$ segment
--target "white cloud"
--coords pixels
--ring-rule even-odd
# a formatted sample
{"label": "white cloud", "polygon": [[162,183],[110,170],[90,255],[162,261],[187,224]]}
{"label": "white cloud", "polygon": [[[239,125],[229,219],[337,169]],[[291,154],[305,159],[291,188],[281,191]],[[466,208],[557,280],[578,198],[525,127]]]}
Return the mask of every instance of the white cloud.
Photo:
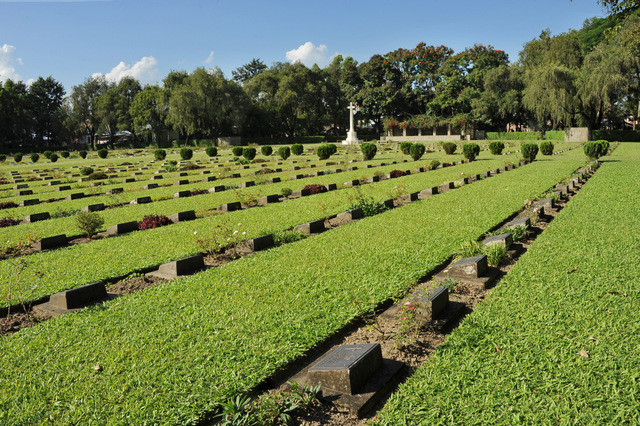
{"label": "white cloud", "polygon": [[213,62],[214,56],[214,51],[211,51],[209,55],[205,61],[203,61],[207,64],[211,64]]}
{"label": "white cloud", "polygon": [[14,62],[16,62],[20,65],[22,65],[22,58],[13,58],[13,52],[17,49],[13,46],[5,44],[0,47],[0,82],[3,82],[9,79],[16,81],[22,80],[20,76],[16,71],[13,65]]}
{"label": "white cloud", "polygon": [[316,47],[312,42],[308,41],[297,48],[286,52],[286,59],[292,62],[300,62],[309,67],[317,64],[320,68],[329,65],[334,55],[330,57],[327,55],[328,49],[326,45],[322,44]]}
{"label": "white cloud", "polygon": [[[129,65],[122,61],[108,73],[103,76],[108,80],[117,83],[124,77],[132,77],[138,80],[142,85],[149,84],[155,84],[161,80],[159,71],[157,68],[158,62],[154,57],[150,56],[148,57],[144,57],[132,65]],[[100,73],[95,73],[92,77],[97,77],[103,74]]]}

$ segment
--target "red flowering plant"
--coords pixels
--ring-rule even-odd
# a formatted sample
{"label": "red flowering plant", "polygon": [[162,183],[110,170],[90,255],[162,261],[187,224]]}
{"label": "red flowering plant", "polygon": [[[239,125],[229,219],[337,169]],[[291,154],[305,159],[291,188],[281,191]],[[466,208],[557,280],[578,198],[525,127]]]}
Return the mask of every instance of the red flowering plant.
{"label": "red flowering plant", "polygon": [[171,224],[171,220],[166,216],[160,215],[148,215],[143,218],[143,220],[138,223],[138,227],[140,230],[151,229]]}
{"label": "red flowering plant", "polygon": [[399,306],[396,316],[398,323],[396,332],[394,338],[396,341],[396,347],[399,348],[405,347],[413,343],[416,339],[421,327],[421,315],[416,305],[413,301],[408,300]]}

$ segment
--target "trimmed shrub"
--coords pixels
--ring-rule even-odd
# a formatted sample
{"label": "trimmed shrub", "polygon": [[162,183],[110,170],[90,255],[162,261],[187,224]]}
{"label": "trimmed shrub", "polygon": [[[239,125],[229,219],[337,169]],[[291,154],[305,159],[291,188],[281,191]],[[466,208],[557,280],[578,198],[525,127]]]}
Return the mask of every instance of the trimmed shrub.
{"label": "trimmed shrub", "polygon": [[30,158],[33,163],[37,163],[40,157],[39,154],[36,153],[32,153],[30,156]]}
{"label": "trimmed shrub", "polygon": [[304,146],[302,144],[296,143],[291,146],[291,150],[292,154],[296,155],[300,155],[302,154],[304,150]]}
{"label": "trimmed shrub", "polygon": [[413,160],[416,161],[420,159],[424,154],[426,149],[424,144],[418,143],[416,143],[411,146],[410,150],[410,154]]}
{"label": "trimmed shrub", "polygon": [[283,146],[278,149],[278,155],[284,160],[285,160],[290,157],[291,153],[290,148],[287,146]]}
{"label": "trimmed shrub", "polygon": [[93,236],[99,228],[103,226],[104,220],[98,213],[94,212],[89,212],[81,211],[76,214],[76,223],[79,229],[86,233],[89,238]]}
{"label": "trimmed shrub", "polygon": [[470,161],[474,161],[477,156],[478,156],[480,152],[480,148],[478,144],[471,142],[472,143],[468,143],[463,146],[463,153],[464,157]]}
{"label": "trimmed shrub", "polygon": [[554,149],[554,145],[552,142],[548,141],[545,141],[541,142],[539,147],[542,154],[548,156],[553,154]]}
{"label": "trimmed shrub", "polygon": [[404,155],[410,155],[410,151],[411,147],[413,144],[410,142],[402,142],[400,145],[400,149]]}
{"label": "trimmed shrub", "polygon": [[58,158],[59,158],[57,154],[56,153],[52,153],[50,159],[51,162],[53,163],[57,162]]}
{"label": "trimmed shrub", "polygon": [[84,176],[87,176],[92,174],[93,172],[94,174],[94,169],[91,167],[84,167],[80,168],[80,174]]}
{"label": "trimmed shrub", "polygon": [[489,149],[492,155],[501,155],[505,147],[504,143],[501,141],[493,141],[489,143]]}
{"label": "trimmed shrub", "polygon": [[336,145],[332,144],[323,144],[318,147],[317,152],[319,159],[324,160],[329,159],[331,156],[337,152],[337,148]]}
{"label": "trimmed shrub", "polygon": [[317,184],[309,184],[311,185],[307,185],[303,188],[306,190],[306,189],[310,190],[310,194],[316,194],[321,193],[328,192],[328,190],[326,186]]}
{"label": "trimmed shrub", "polygon": [[288,188],[282,188],[280,192],[280,194],[284,197],[288,197],[293,193],[292,189]]}
{"label": "trimmed shrub", "polygon": [[429,167],[430,170],[434,170],[438,168],[440,166],[440,162],[439,161],[434,159],[430,162]]}
{"label": "trimmed shrub", "polygon": [[209,146],[205,149],[205,153],[210,157],[214,157],[217,156],[218,152],[216,147],[214,146]]}
{"label": "trimmed shrub", "polygon": [[108,150],[104,148],[97,151],[98,156],[103,159],[107,157],[108,155]]}
{"label": "trimmed shrub", "polygon": [[542,132],[487,132],[485,138],[488,140],[538,140],[542,139]]}
{"label": "trimmed shrub", "polygon": [[444,142],[443,141],[442,146],[446,154],[450,155],[454,154],[457,148],[457,146],[455,143],[451,142]]}
{"label": "trimmed shrub", "polygon": [[106,179],[109,177],[108,176],[105,172],[99,171],[97,171],[92,173],[87,176],[87,179],[92,180],[101,180]]}
{"label": "trimmed shrub", "polygon": [[591,160],[596,160],[602,156],[606,154],[608,147],[608,141],[606,146],[602,141],[590,141],[585,144],[583,148],[585,155]]}
{"label": "trimmed shrub", "polygon": [[261,147],[261,151],[262,155],[266,156],[270,156],[273,152],[273,148],[269,145],[265,145]]}
{"label": "trimmed shrub", "polygon": [[13,155],[13,157],[15,162],[18,163],[22,161],[23,155],[21,152],[18,152]]}
{"label": "trimmed shrub", "polygon": [[0,162],[5,162],[6,160],[6,155],[2,154],[0,154]]}
{"label": "trimmed shrub", "polygon": [[182,170],[187,170],[185,171],[192,170],[197,170],[201,168],[202,167],[194,163],[188,162],[190,163],[186,163],[182,168]]}
{"label": "trimmed shrub", "polygon": [[159,227],[168,225],[172,223],[170,219],[166,216],[162,215],[148,215],[143,218],[143,220],[138,223],[138,229],[142,230],[151,229]]}
{"label": "trimmed shrub", "polygon": [[[563,130],[554,131],[552,130],[547,130],[544,135],[544,139],[550,141],[564,141],[565,139],[565,131]],[[544,153],[543,153],[543,155],[549,155]],[[539,147],[542,149],[542,146]]]}
{"label": "trimmed shrub", "polygon": [[235,146],[233,147],[232,148],[232,153],[235,157],[239,157],[243,155],[243,150],[245,149],[241,146]]}
{"label": "trimmed shrub", "polygon": [[61,154],[61,157],[65,158],[65,159],[69,157],[70,156],[70,152],[65,150],[66,151],[61,151],[60,156]]}
{"label": "trimmed shrub", "polygon": [[377,145],[374,143],[363,143],[361,147],[361,150],[363,154],[364,158],[365,161],[372,160],[375,156],[377,152]]}
{"label": "trimmed shrub", "polygon": [[189,148],[183,147],[180,151],[180,157],[184,160],[190,160],[193,156],[193,150]]}
{"label": "trimmed shrub", "polygon": [[524,158],[530,161],[534,161],[538,153],[539,148],[537,144],[533,143],[523,143],[521,146],[521,151]]}
{"label": "trimmed shrub", "polygon": [[247,147],[243,149],[243,153],[242,154],[244,158],[250,161],[254,159],[257,153],[256,149],[253,147]]}
{"label": "trimmed shrub", "polygon": [[154,158],[159,161],[164,161],[167,155],[167,151],[163,149],[156,149],[154,152]]}
{"label": "trimmed shrub", "polygon": [[49,150],[45,150],[47,151],[44,151],[43,155],[46,159],[50,159],[51,156],[53,152]]}
{"label": "trimmed shrub", "polygon": [[79,151],[79,156],[84,159],[86,158],[88,153],[87,152],[86,150],[83,150]]}

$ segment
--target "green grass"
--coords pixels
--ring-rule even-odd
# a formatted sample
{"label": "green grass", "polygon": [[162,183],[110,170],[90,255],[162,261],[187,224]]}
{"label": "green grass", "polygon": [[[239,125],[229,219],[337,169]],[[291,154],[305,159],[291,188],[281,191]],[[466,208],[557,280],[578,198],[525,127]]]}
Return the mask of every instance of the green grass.
{"label": "green grass", "polygon": [[379,415],[379,424],[640,424],[640,359],[637,354],[640,347],[640,241],[637,237],[640,227],[640,146],[627,143],[620,146],[557,217],[485,301],[445,341],[432,358],[403,385]]}
{"label": "green grass", "polygon": [[[102,279],[112,278],[194,254],[199,251],[193,235],[196,231],[202,235],[228,220],[242,224],[242,230],[247,232],[247,239],[287,229],[306,222],[323,218],[347,210],[351,205],[356,195],[354,189],[345,189],[284,202],[176,224],[151,230],[142,231],[48,252],[35,254],[25,257],[27,267],[19,286],[13,288],[13,304],[18,296],[27,302],[60,291]],[[460,178],[461,172],[470,175],[503,165],[501,160],[491,159],[388,180],[364,186],[361,192],[377,201],[388,199],[390,193],[396,193],[396,187],[403,187],[410,193]],[[230,190],[220,193],[160,202],[153,206],[141,205],[107,211],[102,214],[105,219],[118,223],[133,219],[142,219],[142,212],[160,214],[166,214],[206,206],[212,208],[224,202],[237,201]],[[13,260],[0,261],[0,295],[8,295]],[[339,182],[359,176],[359,170],[340,174]],[[305,183],[325,182],[329,179],[336,179],[335,175],[311,178]],[[56,224],[74,223],[75,217],[54,220]],[[269,185],[274,193],[289,183]],[[11,302],[3,296],[0,306],[7,306]],[[262,190],[251,187],[246,190],[256,192]],[[24,234],[17,233],[12,238],[21,238]],[[385,166],[391,169],[398,166]]]}
{"label": "green grass", "polygon": [[[332,230],[320,235],[274,249],[241,260],[70,315],[62,316],[0,340],[0,423],[17,424],[50,422],[83,424],[92,422],[115,424],[148,423],[175,424],[193,423],[231,396],[256,386],[259,382],[344,326],[360,313],[358,306],[368,307],[407,291],[424,274],[453,254],[462,241],[478,237],[522,206],[523,200],[532,198],[575,170],[584,160],[567,155],[551,161],[541,161],[492,178]],[[99,364],[103,372],[92,369]]]}

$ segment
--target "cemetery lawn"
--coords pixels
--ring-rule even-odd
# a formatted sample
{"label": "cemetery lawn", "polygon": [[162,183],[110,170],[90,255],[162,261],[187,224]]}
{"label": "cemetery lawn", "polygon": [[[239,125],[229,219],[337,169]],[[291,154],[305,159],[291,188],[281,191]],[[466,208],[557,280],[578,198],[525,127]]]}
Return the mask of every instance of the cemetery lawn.
{"label": "cemetery lawn", "polygon": [[585,163],[583,154],[572,152],[544,160],[446,193],[343,226],[317,236],[266,251],[184,279],[180,279],[76,313],[58,317],[0,339],[0,424],[75,423],[141,424],[193,424],[232,397],[251,388],[341,328],[364,311],[389,298],[403,294],[424,275],[457,251],[461,242],[474,239],[522,207],[523,201],[539,195]]}
{"label": "cemetery lawn", "polygon": [[[194,238],[194,231],[204,236],[218,225],[228,223],[240,232],[247,232],[246,239],[253,238],[290,228],[296,225],[326,217],[349,209],[356,196],[355,190],[348,188],[330,192],[225,214],[217,215],[154,229],[136,232],[61,249],[25,256],[24,270],[17,284],[12,278],[16,259],[0,260],[0,294],[7,295],[12,291],[12,299],[0,298],[0,307],[16,304],[17,300],[32,301],[54,293],[103,279],[110,279],[147,269],[200,252]],[[398,185],[410,193],[458,179],[463,172],[467,176],[504,166],[503,160],[489,155],[475,162],[382,181],[362,187],[361,192],[379,202],[389,198]],[[110,210],[103,215],[114,224],[133,220],[132,214],[138,211],[136,220],[141,220],[144,214],[170,214],[196,207],[197,202],[202,207],[214,208],[223,202],[238,201],[231,190],[220,193],[201,195],[184,200],[180,199]],[[283,185],[292,185],[288,182],[266,186],[276,194]],[[342,173],[328,176],[343,182],[348,178]],[[356,173],[374,174],[370,169],[349,172],[353,179]],[[48,220],[31,224],[47,230]],[[54,222],[75,222],[75,217],[58,219]],[[254,194],[265,189],[252,187],[245,190]],[[320,176],[311,182],[326,182],[327,176]],[[412,163],[402,163],[404,170]],[[17,234],[13,237],[24,238],[24,234]],[[19,228],[27,225],[18,225],[7,229]],[[190,203],[187,208],[179,202]],[[577,154],[572,150],[572,158]]]}
{"label": "cemetery lawn", "polygon": [[640,144],[622,143],[591,178],[486,299],[445,341],[427,363],[399,389],[379,415],[377,424],[640,424],[640,323],[637,318],[640,308]]}

